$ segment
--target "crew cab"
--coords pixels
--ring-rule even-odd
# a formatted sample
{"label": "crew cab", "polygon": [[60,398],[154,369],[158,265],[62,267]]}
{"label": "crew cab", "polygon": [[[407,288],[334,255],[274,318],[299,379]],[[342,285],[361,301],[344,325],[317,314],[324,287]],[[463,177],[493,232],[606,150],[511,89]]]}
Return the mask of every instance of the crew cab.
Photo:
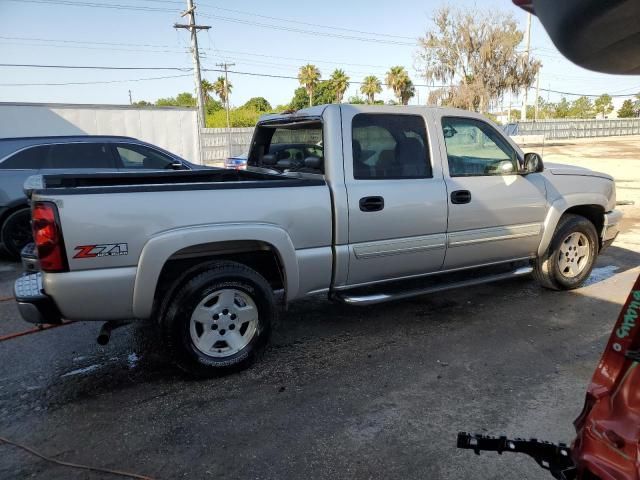
{"label": "crew cab", "polygon": [[[615,184],[609,175],[575,167],[543,165],[540,155],[524,152],[482,115],[466,111],[432,107],[329,105],[260,118],[248,155],[247,170],[216,170],[188,172],[47,175],[32,177],[24,187],[31,198],[34,235],[42,272],[23,276],[14,287],[22,318],[33,323],[56,323],[62,319],[108,321],[108,327],[133,320],[151,320],[159,326],[177,365],[196,375],[208,375],[248,366],[265,346],[274,320],[281,306],[318,293],[351,305],[365,305],[531,274],[546,288],[564,290],[579,287],[590,274],[597,255],[615,239],[621,215],[615,208]],[[277,155],[283,145],[307,145],[307,158]]]}

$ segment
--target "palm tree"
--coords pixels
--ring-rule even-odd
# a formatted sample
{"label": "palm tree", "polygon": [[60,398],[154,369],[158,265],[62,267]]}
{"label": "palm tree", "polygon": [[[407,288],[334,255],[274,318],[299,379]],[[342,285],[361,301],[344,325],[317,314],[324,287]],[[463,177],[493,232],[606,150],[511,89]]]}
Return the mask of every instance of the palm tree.
{"label": "palm tree", "polygon": [[330,80],[331,88],[335,94],[335,99],[337,103],[341,103],[343,98],[346,91],[349,86],[349,78],[342,69],[336,69],[332,74]]}
{"label": "palm tree", "polygon": [[309,97],[309,106],[313,106],[313,91],[319,82],[321,75],[320,71],[316,66],[311,64],[303,65],[299,70],[298,77],[299,82],[305,89]]}
{"label": "palm tree", "polygon": [[226,82],[224,76],[219,76],[212,86],[213,91],[217,94],[223,104],[227,105],[228,96],[230,94],[233,87],[231,82]]}
{"label": "palm tree", "polygon": [[399,103],[402,103],[402,95],[403,89],[405,89],[410,81],[408,74],[406,70],[403,66],[395,66],[390,68],[386,75],[386,85],[393,90],[396,97]]}
{"label": "palm tree", "polygon": [[210,103],[212,100],[212,96],[211,94],[215,91],[214,86],[214,85],[205,79],[203,79],[201,83],[201,88],[205,103],[206,104]]}
{"label": "palm tree", "polygon": [[400,93],[400,99],[402,105],[408,105],[409,100],[415,95],[415,87],[412,81],[408,77],[403,84]]}
{"label": "palm tree", "polygon": [[375,94],[378,94],[382,92],[382,88],[380,80],[374,75],[370,75],[365,77],[361,86],[360,90],[367,98],[368,103],[373,104],[375,101]]}

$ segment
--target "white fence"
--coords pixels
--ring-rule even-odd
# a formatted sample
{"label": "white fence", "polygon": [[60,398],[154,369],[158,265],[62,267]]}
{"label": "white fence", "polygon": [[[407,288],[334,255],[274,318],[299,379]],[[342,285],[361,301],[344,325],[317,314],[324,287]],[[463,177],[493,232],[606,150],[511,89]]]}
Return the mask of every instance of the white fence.
{"label": "white fence", "polygon": [[226,128],[209,128],[201,129],[200,141],[203,163],[213,165],[220,164],[224,159],[235,155],[239,155],[247,152],[250,145],[254,129],[252,126],[247,128],[233,128],[228,131]]}
{"label": "white fence", "polygon": [[619,136],[624,135],[640,135],[640,118],[627,118],[625,119],[607,119],[599,120],[595,119],[587,120],[549,120],[534,122],[520,122],[514,126],[510,126],[509,135],[544,135],[544,139],[560,139],[594,137]]}
{"label": "white fence", "polygon": [[179,155],[192,162],[200,163],[200,154],[197,115],[195,108],[166,107],[147,107],[139,108],[128,105],[96,105],[29,103],[8,102],[0,104],[0,138],[19,137],[77,135],[107,135],[130,136],[159,146]]}

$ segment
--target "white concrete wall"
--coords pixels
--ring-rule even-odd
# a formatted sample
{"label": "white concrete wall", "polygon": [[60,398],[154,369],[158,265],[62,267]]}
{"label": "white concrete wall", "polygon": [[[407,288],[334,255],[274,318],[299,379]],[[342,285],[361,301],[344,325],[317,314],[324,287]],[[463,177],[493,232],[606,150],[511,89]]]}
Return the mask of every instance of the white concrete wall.
{"label": "white concrete wall", "polygon": [[195,163],[201,163],[201,159],[196,109],[189,108],[167,107],[150,107],[138,108],[130,106],[108,105],[43,104],[33,103],[0,103],[0,138],[52,135],[117,135],[133,137],[159,146]]}

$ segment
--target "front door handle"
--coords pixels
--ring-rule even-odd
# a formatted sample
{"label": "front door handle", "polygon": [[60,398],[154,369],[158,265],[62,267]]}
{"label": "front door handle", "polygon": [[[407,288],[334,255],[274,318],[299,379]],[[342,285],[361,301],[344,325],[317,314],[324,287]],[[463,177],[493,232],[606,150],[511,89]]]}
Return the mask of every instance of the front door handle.
{"label": "front door handle", "polygon": [[369,197],[364,197],[360,199],[359,203],[359,207],[361,211],[366,212],[370,212],[379,211],[383,210],[384,206],[384,198],[380,196],[371,196]]}
{"label": "front door handle", "polygon": [[450,197],[452,204],[463,204],[470,203],[471,199],[471,195],[470,191],[466,190],[458,190],[452,192]]}

